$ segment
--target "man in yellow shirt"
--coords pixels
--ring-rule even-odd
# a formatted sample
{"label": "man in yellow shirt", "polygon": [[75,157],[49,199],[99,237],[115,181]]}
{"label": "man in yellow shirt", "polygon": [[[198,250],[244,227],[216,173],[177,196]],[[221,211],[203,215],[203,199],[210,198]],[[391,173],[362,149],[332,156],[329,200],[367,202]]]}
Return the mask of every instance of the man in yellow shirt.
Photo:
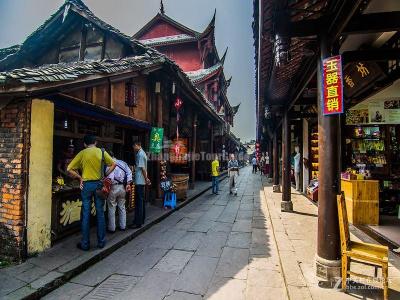
{"label": "man in yellow shirt", "polygon": [[[90,224],[91,202],[94,196],[96,210],[98,247],[102,249],[105,245],[105,227],[104,204],[105,199],[100,198],[95,191],[102,188],[101,179],[106,176],[114,170],[116,165],[110,155],[102,149],[96,147],[97,144],[96,137],[87,134],[84,138],[84,143],[85,149],[79,152],[67,167],[67,171],[71,174],[72,177],[77,178],[80,182],[82,205],[81,224],[82,238],[81,242],[77,245],[78,248],[85,251],[89,250],[90,246]],[[108,166],[107,174],[101,169],[102,165],[102,157],[104,160],[103,167]]]}
{"label": "man in yellow shirt", "polygon": [[218,195],[219,175],[219,166],[218,155],[216,155],[214,161],[212,161],[211,166],[212,185],[212,193]]}

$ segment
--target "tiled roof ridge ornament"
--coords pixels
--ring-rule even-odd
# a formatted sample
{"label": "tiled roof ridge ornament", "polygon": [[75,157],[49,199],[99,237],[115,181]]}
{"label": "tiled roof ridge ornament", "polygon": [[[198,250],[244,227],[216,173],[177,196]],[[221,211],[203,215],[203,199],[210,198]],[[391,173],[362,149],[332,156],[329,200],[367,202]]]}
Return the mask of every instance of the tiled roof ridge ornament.
{"label": "tiled roof ridge ornament", "polygon": [[227,47],[223,55],[223,56],[220,61],[223,66],[227,55],[227,54],[229,47]]}
{"label": "tiled roof ridge ornament", "polygon": [[160,3],[160,12],[163,16],[165,14],[165,10],[163,2],[163,0],[161,0]]}

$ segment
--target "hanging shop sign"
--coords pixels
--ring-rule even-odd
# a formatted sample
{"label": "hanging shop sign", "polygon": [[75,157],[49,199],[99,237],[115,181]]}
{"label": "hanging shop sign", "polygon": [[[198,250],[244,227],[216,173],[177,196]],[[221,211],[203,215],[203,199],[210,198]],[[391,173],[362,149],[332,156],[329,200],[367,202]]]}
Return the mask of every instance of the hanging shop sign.
{"label": "hanging shop sign", "polygon": [[162,128],[153,127],[151,131],[150,142],[150,152],[155,154],[159,154],[161,152],[163,144],[163,135],[164,129]]}
{"label": "hanging shop sign", "polygon": [[179,139],[174,139],[171,144],[170,147],[169,151],[170,163],[175,164],[186,164],[188,160],[188,139],[186,138],[177,138]]}
{"label": "hanging shop sign", "polygon": [[352,63],[348,64],[344,67],[343,74],[343,79],[344,95],[346,99],[356,97],[361,94],[365,92],[369,89],[374,87],[373,83],[386,77],[382,70],[376,62],[363,62],[359,61]]}
{"label": "hanging shop sign", "polygon": [[400,98],[393,98],[389,99],[372,99],[366,100],[358,104],[352,108],[346,111],[346,125],[381,124],[400,124]]}
{"label": "hanging shop sign", "polygon": [[323,60],[323,115],[327,115],[338,114],[343,113],[344,106],[343,99],[343,92],[342,69],[342,63],[341,56],[339,55],[337,56],[330,57]]}

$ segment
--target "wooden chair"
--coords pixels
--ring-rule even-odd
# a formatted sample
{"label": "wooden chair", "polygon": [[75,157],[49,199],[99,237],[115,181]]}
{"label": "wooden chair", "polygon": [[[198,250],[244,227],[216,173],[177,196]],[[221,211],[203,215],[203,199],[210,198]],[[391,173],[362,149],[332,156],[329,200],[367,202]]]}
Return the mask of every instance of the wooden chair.
{"label": "wooden chair", "polygon": [[[342,264],[342,289],[346,291],[346,283],[348,276],[353,275],[357,277],[373,280],[377,279],[377,271],[380,266],[382,269],[382,278],[378,281],[382,281],[384,293],[384,300],[388,300],[388,248],[389,247],[375,244],[350,241],[349,229],[345,199],[343,194],[337,196],[339,224],[341,244]],[[375,277],[360,274],[350,271],[350,264],[351,260],[367,265],[375,267]]]}

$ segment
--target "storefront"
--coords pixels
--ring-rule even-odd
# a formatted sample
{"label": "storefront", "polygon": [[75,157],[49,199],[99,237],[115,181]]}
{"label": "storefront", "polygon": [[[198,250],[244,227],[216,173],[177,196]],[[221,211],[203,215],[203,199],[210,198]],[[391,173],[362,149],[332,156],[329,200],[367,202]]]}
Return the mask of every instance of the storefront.
{"label": "storefront", "polygon": [[[137,141],[141,141],[145,149],[147,149],[147,139],[151,126],[145,122],[113,114],[99,107],[92,107],[89,105],[82,105],[78,106],[74,103],[58,97],[55,101],[53,150],[53,174],[52,197],[52,218],[51,222],[52,232],[52,243],[75,231],[79,231],[81,204],[79,182],[71,178],[66,171],[67,165],[80,150],[84,149],[83,140],[84,135],[89,134],[95,135],[98,140],[98,147],[104,148],[107,151],[112,151],[116,157],[125,161],[132,167],[134,164],[134,158],[133,143]],[[133,208],[134,194],[127,196],[127,200],[126,205],[129,213]],[[92,215],[95,215],[95,210],[93,205]]]}
{"label": "storefront", "polygon": [[345,156],[344,166],[348,177],[362,180],[367,179],[375,183],[378,192],[374,194],[379,198],[373,201],[377,204],[370,207],[368,216],[362,220],[354,220],[354,224],[364,225],[379,235],[387,239],[396,246],[400,246],[400,217],[399,213],[400,195],[400,100],[400,82],[396,81],[395,83],[377,94],[368,98],[352,107],[346,112],[345,139]]}

